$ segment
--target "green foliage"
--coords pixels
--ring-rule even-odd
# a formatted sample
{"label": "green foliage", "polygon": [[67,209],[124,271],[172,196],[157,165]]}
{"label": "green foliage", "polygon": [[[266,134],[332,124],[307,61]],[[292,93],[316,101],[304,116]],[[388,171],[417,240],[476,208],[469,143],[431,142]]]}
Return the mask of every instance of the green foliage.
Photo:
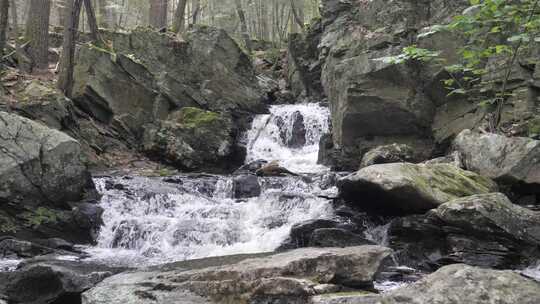
{"label": "green foliage", "polygon": [[419,61],[425,61],[425,62],[433,60],[438,60],[441,52],[436,51],[432,51],[427,49],[419,48],[415,45],[411,45],[403,49],[401,54],[394,56],[390,56],[374,59],[377,60],[382,61],[386,63],[397,64],[401,64],[410,61],[414,60]]}
{"label": "green foliage", "polygon": [[43,207],[39,207],[32,211],[28,211],[24,212],[21,216],[25,221],[26,226],[34,229],[44,224],[56,224],[62,217],[62,215],[51,209]]}
{"label": "green foliage", "polygon": [[[428,32],[419,35],[420,38],[442,31],[450,31],[463,37],[466,42],[464,46],[460,49],[461,63],[445,67],[452,78],[444,81],[445,86],[450,90],[450,94],[464,94],[482,97],[477,100],[481,105],[496,104],[496,113],[493,117],[492,125],[494,128],[498,127],[502,105],[511,94],[508,91],[507,84],[511,73],[516,63],[516,59],[526,57],[534,45],[540,41],[540,0],[470,0],[470,6],[463,14],[456,16],[450,24],[432,26]],[[413,45],[404,49],[402,53],[389,59],[396,63],[402,63],[410,60],[433,61],[437,52],[417,48]],[[485,78],[482,76],[489,73],[498,77]],[[488,65],[488,60],[493,60],[494,64]],[[440,60],[436,62],[444,62]]]}

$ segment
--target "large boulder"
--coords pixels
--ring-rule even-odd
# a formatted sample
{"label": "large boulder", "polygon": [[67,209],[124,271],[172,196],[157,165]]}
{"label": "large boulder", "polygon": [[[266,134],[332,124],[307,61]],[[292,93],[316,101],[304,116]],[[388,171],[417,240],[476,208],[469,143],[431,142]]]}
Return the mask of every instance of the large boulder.
{"label": "large boulder", "polygon": [[432,164],[390,163],[369,166],[341,179],[338,183],[340,195],[345,201],[349,202],[362,209],[385,214],[400,214],[423,213],[453,199],[472,195],[493,192],[498,189],[496,184],[489,179],[472,172],[466,171],[449,164]]}
{"label": "large boulder", "polygon": [[[234,161],[227,160],[227,166],[241,165],[242,153],[231,147],[248,126],[249,118],[252,114],[266,111],[261,92],[250,59],[225,31],[210,27],[195,26],[182,36],[167,32],[161,33],[148,28],[138,28],[129,33],[103,32],[104,37],[113,43],[111,49],[103,49],[90,45],[83,45],[77,53],[74,78],[73,101],[99,123],[113,127],[113,133],[121,135],[122,140],[132,148],[138,148],[151,157],[163,158],[182,169],[193,170],[211,170],[217,161],[222,162],[224,156],[231,156]],[[196,109],[212,112],[221,117],[226,117],[227,123],[222,129],[196,131],[204,134],[193,135],[184,126],[177,131],[178,117],[183,108]],[[195,141],[196,136],[206,138],[202,141]],[[223,136],[218,142],[217,136]],[[170,144],[162,143],[167,140]]]}
{"label": "large boulder", "polygon": [[[151,156],[171,163],[181,168],[189,170],[198,170],[221,166],[231,166],[242,161],[243,157],[233,146],[232,125],[230,118],[216,112],[206,111],[193,107],[184,107],[178,111],[171,113],[167,119],[156,125],[147,124],[143,139],[143,151]],[[230,163],[224,160],[233,160],[236,156],[237,160]]]}
{"label": "large boulder", "polygon": [[390,226],[388,232],[390,246],[397,251],[398,260],[409,265],[417,265],[423,268],[436,268],[444,264],[461,263],[486,267],[507,268],[528,266],[540,257],[540,213],[513,204],[501,193],[492,193],[461,198],[450,201],[430,211],[425,215],[413,216],[395,219]]}
{"label": "large boulder", "polygon": [[30,260],[19,266],[17,270],[12,272],[0,273],[0,280],[4,283],[0,285],[0,294],[3,294],[10,303],[80,303],[80,294],[89,289],[107,277],[124,270],[119,268],[113,268],[93,263],[89,263],[78,261],[65,261],[57,260],[53,257],[49,260],[45,258]]}
{"label": "large boulder", "polygon": [[508,137],[501,135],[491,133],[485,134],[476,133],[469,130],[463,130],[456,138],[453,143],[453,148],[461,154],[465,165],[467,169],[473,171],[501,182],[511,184],[540,184],[540,141],[522,137]]}
{"label": "large boulder", "polygon": [[365,167],[376,164],[392,163],[403,162],[416,162],[420,160],[415,154],[414,150],[410,146],[402,144],[392,144],[390,145],[380,146],[373,149],[367,152],[363,157],[361,162],[360,167]]}
{"label": "large boulder", "polygon": [[443,304],[463,303],[486,304],[498,303],[503,304],[512,304],[516,303],[531,304],[540,302],[540,284],[513,271],[500,271],[467,266],[462,264],[457,264],[444,267],[415,283],[397,289],[382,295],[356,293],[348,293],[318,296],[312,298],[310,303],[315,304],[428,304],[436,303]]}
{"label": "large boulder", "polygon": [[[246,259],[234,264],[195,269],[183,269],[181,264],[163,271],[153,269],[147,272],[126,273],[111,277],[84,293],[82,299],[84,304],[108,303],[168,303],[182,298],[182,303],[305,303],[311,295],[337,289],[326,287],[372,288],[374,278],[391,251],[386,248],[378,246],[357,246],[359,247],[317,249],[313,248],[299,249],[266,257]],[[204,263],[194,261],[195,265]]]}
{"label": "large boulder", "polygon": [[[13,234],[24,239],[35,237],[60,237],[75,241],[90,242],[100,224],[99,219],[100,211],[96,209],[97,216],[90,219],[80,212],[83,201],[96,199],[98,195],[88,170],[82,159],[81,146],[77,141],[63,133],[49,128],[25,118],[4,112],[0,113],[0,234]],[[87,226],[80,226],[87,219]]]}

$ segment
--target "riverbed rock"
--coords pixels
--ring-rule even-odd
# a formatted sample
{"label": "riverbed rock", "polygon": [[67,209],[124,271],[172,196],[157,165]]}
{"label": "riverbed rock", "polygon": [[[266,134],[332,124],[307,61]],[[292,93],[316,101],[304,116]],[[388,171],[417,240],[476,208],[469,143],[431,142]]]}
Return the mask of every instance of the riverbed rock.
{"label": "riverbed rock", "polygon": [[463,303],[488,304],[496,303],[505,304],[521,303],[526,304],[538,303],[540,299],[540,284],[534,280],[528,279],[513,271],[507,270],[496,270],[486,269],[459,264],[443,267],[443,268],[417,282],[380,295],[361,293],[349,293],[318,296],[311,299],[311,304],[425,304],[438,303],[442,304]]}
{"label": "riverbed rock", "polygon": [[492,193],[459,198],[448,202],[430,211],[426,214],[394,219],[388,229],[389,245],[396,250],[398,260],[409,265],[430,269],[453,263],[464,263],[483,267],[512,268],[527,266],[540,257],[540,213],[512,204],[505,195],[498,193]]}
{"label": "riverbed rock", "polygon": [[271,177],[274,176],[286,176],[288,175],[293,176],[297,176],[298,174],[292,172],[285,168],[280,166],[279,163],[275,162],[271,162],[267,164],[262,166],[261,168],[256,171],[256,175],[259,176]]}
{"label": "riverbed rock", "polygon": [[155,270],[120,274],[109,278],[83,294],[83,304],[109,303],[166,303],[175,299],[186,299],[184,303],[306,303],[308,298],[319,290],[333,290],[326,288],[315,288],[322,284],[332,284],[356,288],[369,288],[382,263],[390,254],[391,250],[378,246],[361,246],[345,248],[311,248],[299,249],[266,257],[246,259],[235,264],[188,270],[176,269],[161,272]]}
{"label": "riverbed rock", "polygon": [[453,144],[453,148],[461,154],[465,165],[467,169],[478,173],[504,183],[513,184],[521,183],[526,184],[540,184],[540,141],[522,137],[508,137],[496,134],[481,134],[473,132],[469,130],[463,130],[456,138]]}
{"label": "riverbed rock", "polygon": [[[77,141],[63,133],[22,117],[4,112],[0,113],[0,235],[12,235],[24,239],[59,237],[70,241],[86,243],[92,242],[94,235],[101,223],[99,209],[92,201],[99,198],[88,169],[82,158],[81,146]],[[96,206],[97,218],[87,219],[88,213],[79,213],[84,204]],[[89,225],[80,225],[86,220]]]}
{"label": "riverbed rock", "polygon": [[256,197],[261,194],[261,187],[258,180],[257,176],[250,174],[242,175],[234,177],[233,182],[233,189],[235,198],[247,198]]}
{"label": "riverbed rock", "polygon": [[485,193],[495,192],[499,187],[490,179],[469,171],[464,170],[448,164],[435,164],[431,165],[404,163],[389,163],[369,166],[341,179],[338,183],[341,197],[346,201],[362,209],[385,214],[402,214],[423,213],[440,205],[456,198]]}
{"label": "riverbed rock", "polygon": [[314,231],[318,229],[325,228],[335,228],[339,226],[339,222],[334,220],[326,219],[313,219],[293,225],[290,232],[289,237],[280,247],[281,250],[288,249],[307,247],[309,247],[311,243],[311,238]]}
{"label": "riverbed rock", "polygon": [[377,147],[367,152],[362,158],[360,166],[361,168],[376,164],[392,163],[405,162],[417,162],[418,160],[415,155],[414,151],[410,146],[402,144],[393,144]]}
{"label": "riverbed rock", "polygon": [[89,289],[107,277],[119,272],[124,269],[112,268],[106,266],[78,261],[55,260],[52,256],[49,261],[43,258],[28,261],[19,267],[16,271],[4,273],[0,273],[0,278],[4,284],[0,284],[0,294],[3,294],[10,303],[52,303],[57,300],[60,303],[80,303],[80,294]]}

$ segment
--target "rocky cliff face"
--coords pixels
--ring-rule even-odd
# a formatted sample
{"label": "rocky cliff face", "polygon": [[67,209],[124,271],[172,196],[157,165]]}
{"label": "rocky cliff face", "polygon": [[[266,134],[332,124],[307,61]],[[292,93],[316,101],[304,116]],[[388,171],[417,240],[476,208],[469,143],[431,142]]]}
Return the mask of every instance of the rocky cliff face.
{"label": "rocky cliff face", "polygon": [[[313,67],[320,67],[320,82],[331,106],[333,130],[331,136],[324,137],[319,161],[338,169],[352,170],[357,169],[364,154],[374,147],[390,144],[406,144],[414,149],[420,157],[425,159],[446,148],[451,139],[464,129],[483,125],[486,112],[484,108],[462,96],[449,96],[441,81],[450,78],[441,65],[423,62],[398,64],[382,59],[400,54],[404,47],[414,44],[421,48],[440,51],[447,64],[457,63],[457,51],[464,41],[449,32],[434,32],[430,30],[431,25],[448,23],[454,15],[459,14],[467,7],[469,1],[403,1],[325,0],[322,6],[322,20],[315,22],[315,27],[320,34],[314,39],[313,31],[306,34],[303,51],[298,50],[300,43],[290,43],[289,52],[297,60],[292,60],[296,76],[291,83],[295,91],[314,92],[312,96],[318,98],[317,90],[307,90],[303,80],[314,79],[319,70]],[[517,64],[512,74],[511,81],[514,85],[514,95],[504,108],[502,123],[512,134],[530,135],[534,133],[537,108],[534,67]],[[501,76],[494,72],[485,77],[496,79]],[[316,53],[309,41],[319,43]],[[496,60],[491,60],[487,67],[497,65]]]}

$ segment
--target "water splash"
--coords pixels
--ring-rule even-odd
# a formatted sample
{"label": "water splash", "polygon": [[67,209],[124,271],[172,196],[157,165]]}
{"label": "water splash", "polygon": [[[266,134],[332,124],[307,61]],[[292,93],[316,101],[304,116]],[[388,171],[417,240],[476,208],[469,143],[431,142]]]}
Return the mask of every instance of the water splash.
{"label": "water splash", "polygon": [[[316,183],[308,183],[296,177],[276,178],[260,178],[262,192],[260,196],[244,200],[232,199],[232,177],[208,176],[197,178],[178,176],[176,183],[167,183],[157,178],[134,177],[127,180],[119,178],[103,178],[94,180],[103,196],[101,204],[105,211],[103,217],[105,224],[102,228],[98,241],[98,246],[88,250],[93,259],[119,265],[148,265],[190,259],[231,254],[273,251],[286,239],[292,226],[296,223],[315,218],[329,218],[334,215],[330,202],[313,194],[322,191]],[[106,187],[106,183],[120,185],[122,187]]]}
{"label": "water splash", "polygon": [[247,132],[247,139],[248,153],[246,163],[261,159],[269,161],[279,160],[281,166],[298,173],[311,173],[324,171],[329,169],[321,165],[317,165],[319,142],[323,134],[329,130],[329,109],[314,103],[307,104],[287,105],[271,106],[269,115],[260,115],[255,118],[252,124],[252,128]]}

